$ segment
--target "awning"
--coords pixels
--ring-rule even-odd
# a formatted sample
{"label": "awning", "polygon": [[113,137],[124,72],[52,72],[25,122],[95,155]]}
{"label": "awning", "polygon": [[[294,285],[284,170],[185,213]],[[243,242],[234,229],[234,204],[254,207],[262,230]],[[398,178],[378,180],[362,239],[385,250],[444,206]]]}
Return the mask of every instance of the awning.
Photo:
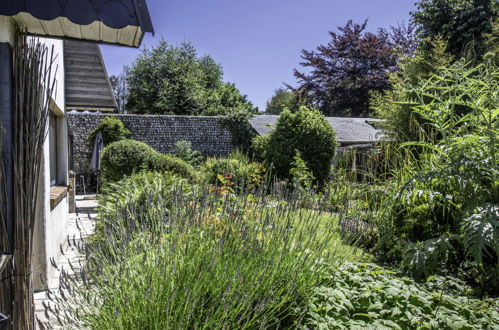
{"label": "awning", "polygon": [[20,29],[25,30],[30,34],[48,37],[54,37],[74,39],[134,47],[139,47],[143,37],[146,32],[154,33],[153,27],[145,0],[0,0],[0,15],[10,16],[14,18]]}

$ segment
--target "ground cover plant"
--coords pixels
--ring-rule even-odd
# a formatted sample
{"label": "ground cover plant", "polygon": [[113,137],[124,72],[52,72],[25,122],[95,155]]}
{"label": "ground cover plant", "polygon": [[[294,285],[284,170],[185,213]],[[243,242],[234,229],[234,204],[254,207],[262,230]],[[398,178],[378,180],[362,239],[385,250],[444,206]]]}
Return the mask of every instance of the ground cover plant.
{"label": "ground cover plant", "polygon": [[457,279],[442,277],[430,277],[422,284],[389,270],[373,264],[363,264],[347,263],[339,269],[333,268],[323,273],[321,284],[315,289],[315,293],[308,307],[307,315],[303,323],[303,328],[316,329],[341,329],[364,328],[387,329],[493,329],[499,327],[499,299],[481,300],[469,297],[471,289]]}

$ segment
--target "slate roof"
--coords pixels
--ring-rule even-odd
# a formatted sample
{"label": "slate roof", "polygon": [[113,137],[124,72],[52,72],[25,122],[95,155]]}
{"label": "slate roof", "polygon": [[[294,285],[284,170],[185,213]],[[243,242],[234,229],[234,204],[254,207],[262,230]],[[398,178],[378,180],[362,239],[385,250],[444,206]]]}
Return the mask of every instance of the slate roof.
{"label": "slate roof", "polygon": [[[333,117],[327,117],[327,120],[331,125],[336,134],[338,142],[343,145],[354,144],[361,144],[378,142],[383,140],[383,134],[381,129],[375,127],[376,122],[380,122],[380,119],[370,118]],[[278,120],[279,116],[273,115],[257,115],[249,120],[254,130],[260,135],[265,135],[271,132]]]}
{"label": "slate roof", "polygon": [[64,40],[64,47],[65,85],[66,107],[69,110],[75,109],[80,110],[94,110],[116,112],[117,106],[100,50],[98,44]]}

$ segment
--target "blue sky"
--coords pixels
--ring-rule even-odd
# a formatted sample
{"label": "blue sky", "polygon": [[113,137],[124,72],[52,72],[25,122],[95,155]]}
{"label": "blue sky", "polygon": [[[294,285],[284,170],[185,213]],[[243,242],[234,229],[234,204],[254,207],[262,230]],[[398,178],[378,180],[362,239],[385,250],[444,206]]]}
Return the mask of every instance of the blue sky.
{"label": "blue sky", "polygon": [[[276,89],[283,86],[283,82],[294,84],[293,69],[299,67],[301,49],[315,49],[319,44],[328,42],[328,31],[336,30],[336,26],[343,25],[350,19],[359,22],[369,18],[368,29],[372,30],[409,21],[409,11],[414,10],[414,0],[147,0],[156,34],[154,38],[148,34],[142,45],[153,46],[163,37],[169,44],[177,44],[183,41],[191,41],[201,55],[208,54],[223,66],[226,81],[234,82],[243,94],[248,95],[248,99],[263,111],[266,103]],[[109,46],[101,46],[109,75],[121,73],[123,65],[131,64],[140,50]]]}

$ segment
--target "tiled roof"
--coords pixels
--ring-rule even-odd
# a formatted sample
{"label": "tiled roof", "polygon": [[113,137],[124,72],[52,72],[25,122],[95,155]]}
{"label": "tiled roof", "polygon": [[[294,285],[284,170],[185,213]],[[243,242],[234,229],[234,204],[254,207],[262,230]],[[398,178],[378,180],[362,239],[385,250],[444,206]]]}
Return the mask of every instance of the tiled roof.
{"label": "tiled roof", "polygon": [[[354,144],[371,143],[381,141],[383,138],[383,133],[381,129],[375,127],[372,123],[380,122],[380,119],[370,118],[331,117],[327,117],[327,120],[331,125],[336,134],[337,139],[340,144]],[[274,127],[278,120],[279,116],[271,115],[257,115],[250,119],[250,123],[255,131],[260,135],[267,135]]]}

